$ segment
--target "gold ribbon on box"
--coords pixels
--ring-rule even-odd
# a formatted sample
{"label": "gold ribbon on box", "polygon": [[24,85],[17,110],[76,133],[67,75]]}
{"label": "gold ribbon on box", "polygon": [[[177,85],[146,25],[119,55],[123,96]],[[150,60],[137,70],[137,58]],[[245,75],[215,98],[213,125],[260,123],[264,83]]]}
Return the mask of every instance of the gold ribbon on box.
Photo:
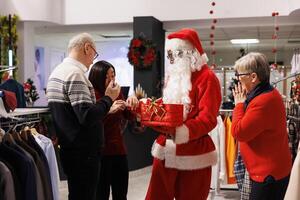
{"label": "gold ribbon on box", "polygon": [[147,104],[149,104],[148,108],[147,108],[146,112],[150,114],[150,121],[152,121],[155,116],[158,116],[160,121],[161,119],[162,121],[162,119],[165,115],[166,114],[166,110],[163,107],[163,103],[161,98],[156,100],[157,99],[152,98],[147,100]]}

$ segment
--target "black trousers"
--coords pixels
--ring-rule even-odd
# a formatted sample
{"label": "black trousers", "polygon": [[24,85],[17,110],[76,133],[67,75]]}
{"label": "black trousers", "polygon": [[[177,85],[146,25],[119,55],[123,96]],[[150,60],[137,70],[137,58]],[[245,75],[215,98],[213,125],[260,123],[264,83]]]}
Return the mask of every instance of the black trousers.
{"label": "black trousers", "polygon": [[251,187],[250,200],[283,200],[285,195],[286,190],[289,182],[289,176],[286,177],[282,179],[276,181],[272,176],[267,176],[264,181],[264,182],[261,183],[251,180]]}
{"label": "black trousers", "polygon": [[61,150],[60,153],[61,162],[65,173],[67,175],[68,183],[69,194],[68,199],[71,200],[96,200],[96,193],[97,185],[99,178],[101,162],[101,158],[100,154],[89,155],[85,155],[81,153],[77,152],[68,151],[68,152]]}
{"label": "black trousers", "polygon": [[112,156],[103,156],[101,160],[101,170],[100,174],[99,183],[97,187],[97,200],[109,200],[110,190],[111,187],[112,195],[112,199],[115,200],[126,200],[127,198],[128,184],[128,165],[127,156],[125,155],[114,155]]}

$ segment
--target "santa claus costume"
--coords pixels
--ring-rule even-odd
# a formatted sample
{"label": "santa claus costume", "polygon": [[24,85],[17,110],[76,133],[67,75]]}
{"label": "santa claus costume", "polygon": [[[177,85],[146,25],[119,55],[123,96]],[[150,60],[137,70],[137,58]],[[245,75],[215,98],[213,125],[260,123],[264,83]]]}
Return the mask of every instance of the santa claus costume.
{"label": "santa claus costume", "polygon": [[152,149],[152,154],[154,158],[151,178],[146,197],[146,200],[185,200],[206,200],[209,192],[211,179],[211,166],[217,163],[217,154],[212,140],[208,134],[217,125],[217,117],[221,101],[221,91],[218,79],[206,64],[208,60],[201,45],[200,40],[196,31],[192,29],[181,29],[183,30],[170,34],[166,43],[167,56],[169,60],[169,64],[166,69],[166,82],[163,94],[163,103],[179,103],[184,105],[184,122],[182,126],[176,127],[175,133],[171,137],[161,134],[154,143]]}

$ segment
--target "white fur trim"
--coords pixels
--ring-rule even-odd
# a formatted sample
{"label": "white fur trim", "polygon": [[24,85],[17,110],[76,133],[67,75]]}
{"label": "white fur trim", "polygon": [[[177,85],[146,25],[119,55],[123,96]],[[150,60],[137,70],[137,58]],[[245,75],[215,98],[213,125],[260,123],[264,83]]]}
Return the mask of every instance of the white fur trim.
{"label": "white fur trim", "polygon": [[187,126],[183,124],[182,126],[176,127],[175,142],[176,144],[180,144],[187,143],[189,140],[189,130]]}
{"label": "white fur trim", "polygon": [[168,50],[193,50],[194,48],[193,46],[189,41],[176,38],[174,38],[166,40],[166,45],[165,49]]}
{"label": "white fur trim", "polygon": [[176,144],[172,141],[174,140],[168,139],[166,140],[165,155],[165,166],[169,168],[175,168],[176,164]]}
{"label": "white fur trim", "polygon": [[206,54],[207,53],[205,53],[201,55],[202,61],[205,63],[207,63],[209,60]]}
{"label": "white fur trim", "polygon": [[[212,151],[204,154],[193,156],[176,156],[175,159],[175,164],[173,167],[172,165],[168,166],[166,164],[166,167],[179,169],[182,170],[189,170],[202,169],[211,166],[215,165],[217,162],[217,153],[216,151]],[[167,160],[168,160],[167,156],[166,159]]]}
{"label": "white fur trim", "polygon": [[165,159],[165,147],[160,145],[161,144],[156,143],[156,140],[155,140],[152,146],[152,148],[151,152],[152,156],[158,159],[163,160]]}
{"label": "white fur trim", "polygon": [[165,166],[169,168],[173,168],[183,170],[191,170],[202,169],[216,164],[218,159],[217,157],[217,153],[218,152],[214,151],[199,155],[187,156],[177,156],[176,153],[176,144],[171,140],[166,140],[166,145],[165,147],[160,145],[155,142],[153,145],[152,150],[152,156],[158,159],[163,160],[165,159]]}

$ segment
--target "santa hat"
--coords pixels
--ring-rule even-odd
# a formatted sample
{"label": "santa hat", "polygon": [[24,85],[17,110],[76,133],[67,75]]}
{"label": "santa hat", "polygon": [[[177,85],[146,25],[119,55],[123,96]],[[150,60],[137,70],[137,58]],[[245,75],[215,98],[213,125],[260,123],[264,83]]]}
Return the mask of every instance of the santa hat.
{"label": "santa hat", "polygon": [[167,48],[171,49],[182,50],[190,50],[195,49],[197,50],[197,54],[193,55],[196,57],[198,66],[195,67],[200,67],[208,62],[208,59],[202,47],[199,37],[197,33],[194,29],[185,28],[170,34],[166,37],[170,40],[168,41],[167,42]]}

